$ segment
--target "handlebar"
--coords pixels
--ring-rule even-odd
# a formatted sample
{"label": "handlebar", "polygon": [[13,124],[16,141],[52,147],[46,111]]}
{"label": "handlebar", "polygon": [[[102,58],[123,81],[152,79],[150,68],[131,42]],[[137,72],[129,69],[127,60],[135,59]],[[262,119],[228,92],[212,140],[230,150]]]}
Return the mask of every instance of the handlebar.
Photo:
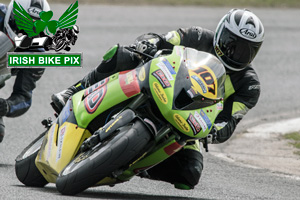
{"label": "handlebar", "polygon": [[166,49],[158,50],[155,54],[154,56],[138,51],[133,47],[124,47],[128,50],[141,56],[145,57],[145,58],[141,60],[147,61],[158,57],[163,54],[170,54],[172,53],[172,49]]}

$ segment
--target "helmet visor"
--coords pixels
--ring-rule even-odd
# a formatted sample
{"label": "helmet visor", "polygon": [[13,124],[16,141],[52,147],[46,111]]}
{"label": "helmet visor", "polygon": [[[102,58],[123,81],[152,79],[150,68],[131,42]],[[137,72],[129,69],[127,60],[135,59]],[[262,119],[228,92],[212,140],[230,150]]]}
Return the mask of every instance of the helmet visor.
{"label": "helmet visor", "polygon": [[15,21],[14,14],[12,11],[8,22],[8,23],[12,31],[16,33],[16,35],[19,31],[18,27],[17,26]]}
{"label": "helmet visor", "polygon": [[218,45],[223,54],[221,57],[225,63],[234,68],[238,69],[242,69],[247,65],[252,62],[262,43],[263,42],[252,42],[248,40],[238,37],[225,27],[224,28],[220,36],[218,43]]}

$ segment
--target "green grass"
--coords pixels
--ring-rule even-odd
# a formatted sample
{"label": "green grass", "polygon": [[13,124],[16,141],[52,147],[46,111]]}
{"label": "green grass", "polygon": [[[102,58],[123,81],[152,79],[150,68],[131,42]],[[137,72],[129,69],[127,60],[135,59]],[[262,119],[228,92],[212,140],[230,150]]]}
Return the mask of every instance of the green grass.
{"label": "green grass", "polygon": [[[90,3],[97,4],[105,4],[128,5],[167,5],[182,6],[186,5],[209,6],[215,6],[238,7],[279,7],[300,8],[300,0],[79,0],[79,4],[86,4]],[[73,3],[77,0],[47,0],[50,4],[59,2],[60,3]],[[9,0],[1,0],[5,3],[9,2]]]}
{"label": "green grass", "polygon": [[283,138],[289,140],[289,144],[293,146],[295,149],[296,147],[296,151],[294,153],[298,155],[300,155],[300,132],[292,132],[294,133],[290,133],[283,136]]}

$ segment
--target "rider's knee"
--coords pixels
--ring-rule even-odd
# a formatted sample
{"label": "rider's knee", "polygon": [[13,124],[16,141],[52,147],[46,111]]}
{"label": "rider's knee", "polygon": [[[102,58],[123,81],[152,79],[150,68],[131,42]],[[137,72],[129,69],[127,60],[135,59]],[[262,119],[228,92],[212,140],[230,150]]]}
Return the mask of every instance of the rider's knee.
{"label": "rider's knee", "polygon": [[183,158],[183,167],[181,173],[180,171],[181,180],[183,180],[179,183],[184,184],[185,184],[192,188],[198,184],[202,173],[203,167],[203,158],[202,154],[198,151],[193,150],[189,149],[185,149],[180,152],[177,153],[181,154],[178,156]]}
{"label": "rider's knee", "polygon": [[122,71],[129,70],[136,68],[140,62],[138,58],[135,53],[125,46],[115,45],[107,51],[105,55],[103,56],[103,60],[97,68],[97,72],[100,73],[114,73]]}

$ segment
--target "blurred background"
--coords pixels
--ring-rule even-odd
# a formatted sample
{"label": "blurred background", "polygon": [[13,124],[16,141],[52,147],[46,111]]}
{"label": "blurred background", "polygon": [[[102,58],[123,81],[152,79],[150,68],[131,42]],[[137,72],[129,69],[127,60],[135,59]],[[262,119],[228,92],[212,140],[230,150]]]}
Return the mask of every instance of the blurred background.
{"label": "blurred background", "polygon": [[[56,189],[51,186],[42,190],[29,190],[25,187],[21,187],[14,173],[14,159],[44,128],[40,123],[42,119],[50,117],[54,118],[54,112],[50,105],[50,98],[53,93],[57,93],[75,83],[101,62],[102,57],[109,48],[116,44],[125,45],[131,44],[139,35],[150,32],[161,34],[170,31],[193,26],[200,26],[214,31],[220,19],[232,8],[247,8],[253,11],[263,22],[265,29],[265,40],[253,63],[261,82],[261,94],[258,104],[245,117],[238,126],[235,136],[243,135],[250,128],[254,125],[300,117],[300,92],[298,84],[300,73],[299,61],[300,49],[300,26],[298,20],[300,16],[300,0],[170,0],[79,0],[79,12],[76,24],[81,28],[76,44],[72,47],[71,52],[83,52],[83,68],[47,68],[33,93],[33,100],[31,109],[21,117],[4,119],[7,130],[7,134],[0,146],[0,199],[11,199],[11,193],[18,199],[39,199],[42,194],[45,199],[65,199],[66,197],[57,195]],[[148,199],[168,199],[164,195],[173,196],[192,197],[206,199],[299,199],[299,180],[293,182],[263,170],[245,169],[205,154],[206,164],[204,175],[197,189],[192,192],[173,190],[171,185],[161,183],[155,184],[148,182],[141,184],[139,178],[129,184],[118,186],[114,188],[103,188],[91,190],[95,193],[84,193],[89,197],[93,198],[103,195],[111,193],[105,191],[112,190],[113,199],[124,199],[126,195],[132,199],[141,199],[134,192],[141,193],[144,198],[146,193],[160,195]],[[54,15],[52,19],[57,20],[74,0],[48,0]],[[7,85],[0,91],[0,98],[10,97],[15,77],[7,81]],[[252,145],[247,141],[244,147],[254,151],[250,154],[257,157],[256,153],[262,149],[258,144]],[[277,145],[271,151],[281,150],[287,146]],[[266,155],[261,158],[266,162],[271,162],[265,158],[272,159],[276,158]],[[220,151],[232,155],[223,145]],[[116,191],[122,191],[125,196],[120,195],[115,197]],[[223,144],[230,146],[235,138]],[[6,4],[10,1],[0,1]]]}
{"label": "blurred background", "polygon": [[[108,4],[131,5],[175,5],[173,6],[180,5],[187,5],[210,6],[237,6],[241,7],[243,6],[247,7],[251,6],[258,7],[287,7],[294,8],[300,6],[300,0],[79,0],[79,4]],[[77,0],[48,0],[49,3],[53,2],[54,3],[72,3]],[[1,0],[5,3],[9,2],[9,0]]]}

